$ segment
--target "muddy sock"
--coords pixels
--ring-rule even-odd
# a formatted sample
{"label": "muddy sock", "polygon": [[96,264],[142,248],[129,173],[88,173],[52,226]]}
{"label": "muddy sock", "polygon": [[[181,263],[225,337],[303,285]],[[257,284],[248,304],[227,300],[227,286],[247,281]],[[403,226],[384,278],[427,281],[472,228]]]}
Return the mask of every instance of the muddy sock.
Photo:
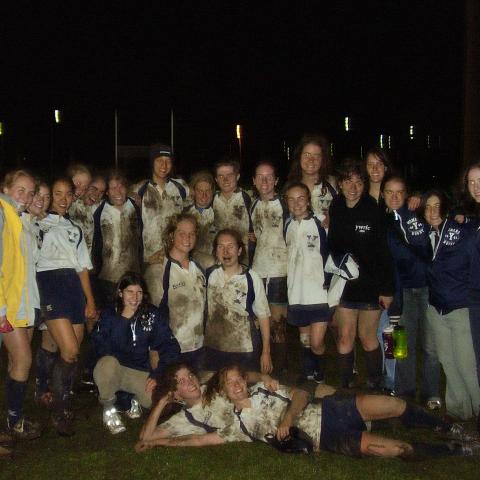
{"label": "muddy sock", "polygon": [[74,380],[76,371],[77,362],[71,363],[64,361],[60,356],[55,363],[52,373],[53,409],[58,414],[62,414],[70,408],[70,390]]}
{"label": "muddy sock", "polygon": [[422,428],[431,428],[439,431],[446,432],[450,429],[451,425],[439,417],[431,414],[419,406],[409,403],[407,403],[405,410],[399,418],[404,426],[411,428],[413,427]]}
{"label": "muddy sock", "polygon": [[340,379],[340,384],[342,388],[348,388],[353,375],[354,352],[352,351],[346,354],[337,354],[337,363],[338,371]]}
{"label": "muddy sock", "polygon": [[54,364],[57,358],[57,352],[51,352],[41,347],[37,351],[35,358],[36,372],[36,389],[40,394],[44,393],[48,391],[48,386]]}
{"label": "muddy sock", "polygon": [[13,379],[8,375],[6,376],[5,387],[8,425],[12,428],[23,415],[23,407],[27,389],[27,382],[17,381]]}
{"label": "muddy sock", "polygon": [[368,386],[371,388],[377,388],[381,385],[382,381],[382,371],[383,361],[382,350],[379,344],[378,347],[371,351],[364,351],[366,363],[367,372],[368,380]]}
{"label": "muddy sock", "polygon": [[286,343],[271,343],[272,353],[272,359],[274,370],[274,374],[279,375],[285,371],[287,367],[287,352]]}
{"label": "muddy sock", "polygon": [[314,367],[315,373],[316,373],[318,378],[316,378],[317,382],[320,379],[324,380],[325,371],[326,359],[326,355],[324,354],[318,355],[312,352],[312,355],[314,363]]}
{"label": "muddy sock", "polygon": [[310,348],[302,347],[301,351],[302,353],[303,371],[303,375],[306,377],[313,376],[314,370],[314,361],[312,353]]}

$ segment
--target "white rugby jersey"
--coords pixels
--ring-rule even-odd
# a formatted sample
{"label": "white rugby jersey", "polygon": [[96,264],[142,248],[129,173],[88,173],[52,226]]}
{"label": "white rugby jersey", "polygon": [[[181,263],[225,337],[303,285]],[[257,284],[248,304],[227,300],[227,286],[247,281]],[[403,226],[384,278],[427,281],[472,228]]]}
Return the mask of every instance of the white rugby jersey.
{"label": "white rugby jersey", "polygon": [[91,206],[86,206],[83,201],[79,198],[74,201],[68,211],[70,217],[73,222],[81,228],[89,251],[91,253],[93,239],[94,227],[94,222],[93,215],[95,211],[99,205],[98,203]]}
{"label": "white rugby jersey", "polygon": [[[201,435],[214,431],[227,442],[232,441],[244,441],[251,442],[250,438],[244,435],[242,436],[233,417],[232,404],[220,395],[216,395],[210,404],[204,404],[201,402],[189,408],[184,408],[166,421],[159,425],[162,429],[168,430],[171,436],[175,437],[189,435]],[[204,394],[206,387],[201,385],[202,394]]]}
{"label": "white rugby jersey", "polygon": [[257,239],[252,267],[262,278],[277,277],[284,277],[287,273],[287,253],[285,241],[283,235],[284,224],[289,216],[287,207],[277,195],[275,198],[265,201],[258,199],[253,203],[251,210],[251,216],[255,235]]}
{"label": "white rugby jersey", "polygon": [[337,195],[337,191],[332,184],[334,184],[334,179],[329,178],[330,181],[321,182],[315,185],[311,193],[311,204],[314,214],[321,214],[325,215],[328,211],[331,203]]}
{"label": "white rugby jersey", "polygon": [[23,226],[21,238],[21,242],[22,252],[26,261],[26,288],[23,289],[21,303],[16,317],[20,319],[25,318],[28,322],[28,326],[33,326],[35,318],[35,309],[40,309],[40,301],[39,292],[36,279],[36,262],[38,261],[39,253],[37,235],[38,230],[35,225],[33,217],[28,213],[23,212],[20,216]]}
{"label": "white rugby jersey", "polygon": [[[231,198],[227,199],[219,192],[216,192],[213,199],[214,221],[215,227],[217,232],[223,229],[228,228],[238,230],[247,250],[248,244],[248,233],[253,231],[250,215],[251,200],[247,193],[242,190],[238,190],[232,194]],[[246,258],[248,252],[244,252],[241,258]]]}
{"label": "white rugby jersey", "polygon": [[97,213],[101,214],[94,227],[101,230],[95,233],[95,238],[101,241],[101,248],[98,252],[101,256],[101,268],[98,274],[98,278],[115,283],[119,281],[123,274],[128,271],[141,272],[139,253],[140,232],[139,227],[137,213],[132,202],[128,198],[120,211],[105,200]]}
{"label": "white rugby jersey", "polygon": [[75,269],[78,273],[86,269],[92,269],[92,265],[86,243],[81,228],[72,222],[68,216],[64,217],[54,213],[49,213],[45,218],[37,222],[40,230],[39,234],[41,246],[37,266],[37,272],[47,271],[61,269]]}
{"label": "white rugby jersey", "polygon": [[146,260],[154,254],[163,249],[162,236],[170,217],[183,211],[184,207],[189,203],[189,188],[183,180],[170,178],[166,183],[164,189],[150,180],[141,182],[135,185],[132,190],[140,196],[141,200],[141,204],[143,227],[144,257]]}
{"label": "white rugby jersey", "polygon": [[[262,381],[249,388],[251,407],[240,410],[234,409],[234,416],[239,425],[241,431],[238,435],[237,440],[242,440],[247,432],[250,437],[261,441],[266,442],[265,436],[268,434],[274,435],[290,404],[292,396],[292,390],[288,387],[282,386],[274,392],[270,392],[265,386]],[[315,451],[318,451],[320,446],[321,416],[322,412],[320,403],[316,404],[309,403],[293,423],[311,438]]]}
{"label": "white rugby jersey", "polygon": [[203,272],[194,261],[190,261],[188,269],[184,269],[178,262],[170,258],[166,258],[156,280],[159,295],[161,299],[159,307],[168,309],[169,325],[181,348],[182,353],[194,351],[202,347],[204,339],[204,318],[206,299],[206,280]]}
{"label": "white rugby jersey", "polygon": [[223,267],[215,267],[209,272],[207,286],[207,297],[208,305],[205,332],[205,345],[223,352],[240,352],[245,353],[253,351],[251,330],[253,326],[253,317],[262,318],[270,317],[269,306],[262,281],[256,272],[246,269],[241,273],[226,279]]}
{"label": "white rugby jersey", "polygon": [[192,255],[195,260],[198,261],[205,270],[215,263],[213,252],[213,242],[217,231],[214,222],[214,212],[212,206],[202,209],[198,208],[194,205],[190,205],[189,207],[186,207],[185,212],[194,215],[197,220],[199,229],[199,233],[196,240],[195,248]]}
{"label": "white rugby jersey", "polygon": [[293,219],[288,220],[285,227],[285,240],[287,245],[288,259],[287,269],[288,301],[289,305],[308,305],[325,304],[328,300],[328,291],[323,288],[325,280],[324,267],[328,257],[327,235],[317,216],[312,215],[300,221]]}

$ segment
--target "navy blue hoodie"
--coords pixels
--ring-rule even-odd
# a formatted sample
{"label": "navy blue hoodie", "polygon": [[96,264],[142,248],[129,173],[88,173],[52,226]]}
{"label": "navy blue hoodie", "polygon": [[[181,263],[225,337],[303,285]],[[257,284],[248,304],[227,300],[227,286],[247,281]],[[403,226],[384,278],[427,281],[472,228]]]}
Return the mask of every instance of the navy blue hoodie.
{"label": "navy blue hoodie", "polygon": [[[447,219],[439,227],[439,239],[435,249],[431,244],[432,259],[428,267],[427,274],[428,285],[430,290],[430,304],[436,308],[439,313],[446,314],[456,309],[469,307],[470,270],[475,228],[471,223],[459,224],[453,220]],[[430,237],[434,236],[434,230],[430,228]]]}
{"label": "navy blue hoodie", "polygon": [[[148,305],[143,308],[140,307],[136,314],[131,319],[127,319],[116,312],[113,307],[107,309],[102,312],[98,323],[92,334],[98,357],[109,355],[114,356],[122,366],[142,371],[150,372],[150,377],[156,377],[162,374],[166,367],[179,359],[180,347],[169,327],[168,318],[164,317],[157,308],[152,305]],[[150,350],[158,351],[160,357],[158,366],[155,370],[151,370],[149,355]]]}

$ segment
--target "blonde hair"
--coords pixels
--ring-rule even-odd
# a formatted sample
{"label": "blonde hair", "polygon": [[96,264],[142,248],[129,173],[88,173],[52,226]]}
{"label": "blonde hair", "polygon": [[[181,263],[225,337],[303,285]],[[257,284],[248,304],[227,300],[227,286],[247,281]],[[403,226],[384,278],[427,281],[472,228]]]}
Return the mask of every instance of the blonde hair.
{"label": "blonde hair", "polygon": [[170,217],[169,221],[163,233],[162,240],[165,254],[167,255],[173,247],[173,243],[174,235],[179,223],[183,221],[190,221],[194,225],[196,234],[198,237],[199,229],[197,220],[194,215],[187,213],[180,213],[182,214],[177,214]]}
{"label": "blonde hair", "polygon": [[2,192],[6,188],[10,188],[16,183],[19,178],[24,177],[30,177],[37,187],[37,183],[35,179],[31,173],[24,169],[18,169],[7,173],[1,185]]}

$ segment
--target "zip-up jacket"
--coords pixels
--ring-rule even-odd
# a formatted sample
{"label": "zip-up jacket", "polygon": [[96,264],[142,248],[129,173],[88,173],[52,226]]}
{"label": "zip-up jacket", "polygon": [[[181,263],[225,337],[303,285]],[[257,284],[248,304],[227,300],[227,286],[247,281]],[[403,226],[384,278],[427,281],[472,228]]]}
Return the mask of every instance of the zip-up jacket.
{"label": "zip-up jacket", "polygon": [[[150,304],[145,307],[140,308],[132,318],[128,319],[123,317],[112,307],[103,311],[97,326],[92,333],[97,355],[100,357],[108,355],[113,356],[119,361],[122,366],[142,371],[150,372],[150,377],[157,377],[162,374],[166,367],[179,359],[180,349],[179,345],[168,325],[168,319],[162,315],[158,309]],[[159,351],[159,363],[155,370],[150,369],[149,350]]]}
{"label": "zip-up jacket", "polygon": [[[436,308],[439,313],[446,314],[456,309],[468,307],[469,301],[470,273],[471,260],[475,229],[472,224],[459,224],[453,220],[447,219],[439,226],[438,233],[431,229],[429,234],[431,241],[432,258],[427,271],[427,279],[430,292],[430,304]],[[435,236],[439,236],[436,242]]]}

